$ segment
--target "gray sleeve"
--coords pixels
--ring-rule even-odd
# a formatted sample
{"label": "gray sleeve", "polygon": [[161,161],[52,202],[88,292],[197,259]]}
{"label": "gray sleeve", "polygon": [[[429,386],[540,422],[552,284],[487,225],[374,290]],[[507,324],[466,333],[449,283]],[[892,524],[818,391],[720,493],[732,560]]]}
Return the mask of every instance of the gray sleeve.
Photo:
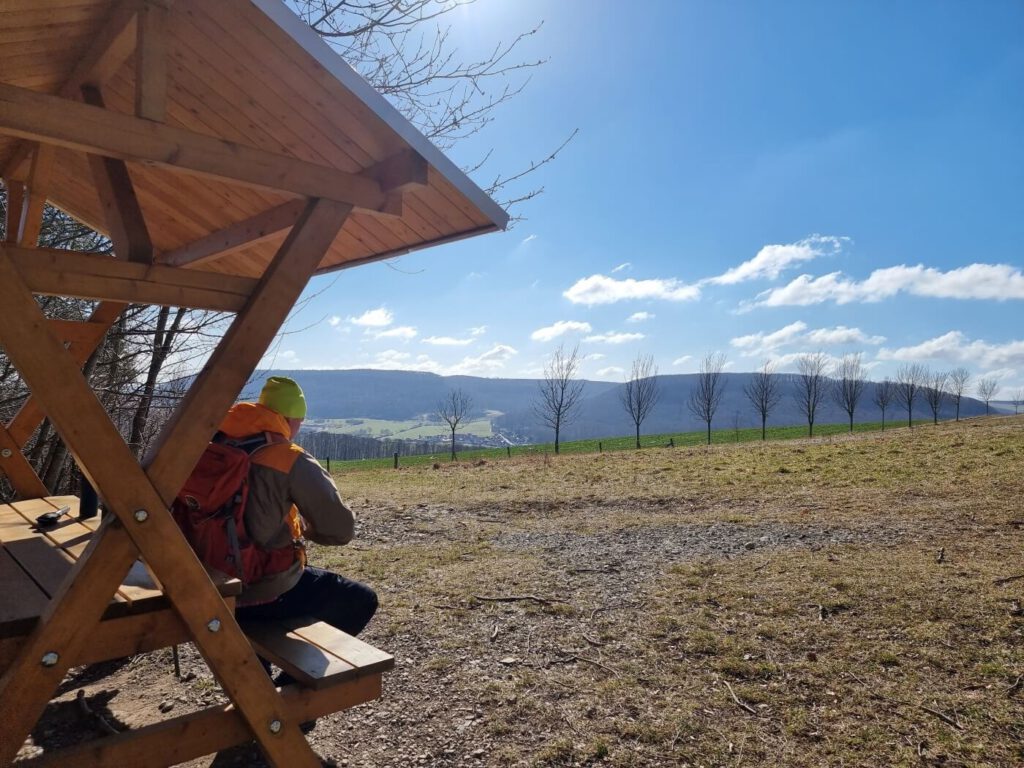
{"label": "gray sleeve", "polygon": [[304,536],[314,542],[326,545],[343,545],[351,541],[354,535],[354,517],[352,512],[342,500],[333,480],[314,458],[304,452],[295,462],[289,474],[289,490],[292,501],[296,505],[305,524]]}

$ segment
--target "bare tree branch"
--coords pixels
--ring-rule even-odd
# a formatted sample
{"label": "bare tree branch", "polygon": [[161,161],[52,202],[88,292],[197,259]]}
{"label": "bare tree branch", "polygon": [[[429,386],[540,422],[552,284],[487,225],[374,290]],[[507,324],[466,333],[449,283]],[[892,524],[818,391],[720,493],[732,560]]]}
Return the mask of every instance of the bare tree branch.
{"label": "bare tree branch", "polygon": [[437,413],[449,426],[451,433],[451,460],[456,461],[456,431],[459,425],[468,417],[473,405],[471,397],[458,387],[448,392],[437,404]]}
{"label": "bare tree branch", "polygon": [[751,378],[744,388],[744,393],[761,418],[762,428],[762,440],[766,440],[766,422],[771,412],[778,404],[781,399],[780,382],[773,363],[766,360],[760,370],[752,374]]}
{"label": "bare tree branch", "polygon": [[825,374],[828,364],[828,358],[824,353],[819,352],[801,355],[796,362],[798,373],[794,380],[794,399],[799,411],[805,415],[809,429],[809,436],[813,436],[813,428],[817,410],[826,393],[827,381]]}

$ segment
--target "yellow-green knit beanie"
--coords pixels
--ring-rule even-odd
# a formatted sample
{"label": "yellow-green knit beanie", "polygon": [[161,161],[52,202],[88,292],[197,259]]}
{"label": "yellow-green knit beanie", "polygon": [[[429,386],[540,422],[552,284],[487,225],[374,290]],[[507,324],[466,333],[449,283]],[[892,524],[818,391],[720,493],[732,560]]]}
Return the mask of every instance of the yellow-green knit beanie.
{"label": "yellow-green knit beanie", "polygon": [[305,419],[307,408],[304,393],[295,381],[289,378],[275,376],[268,379],[260,394],[259,403],[287,418]]}

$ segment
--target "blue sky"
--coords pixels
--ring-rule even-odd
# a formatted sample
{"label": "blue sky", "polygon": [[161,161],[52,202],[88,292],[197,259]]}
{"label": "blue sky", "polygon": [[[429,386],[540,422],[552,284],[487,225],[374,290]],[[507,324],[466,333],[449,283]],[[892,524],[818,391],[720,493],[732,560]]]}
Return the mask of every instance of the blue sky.
{"label": "blue sky", "polygon": [[909,361],[1000,377],[1004,395],[1024,385],[1024,71],[1024,4],[1016,2],[640,2],[628,6],[603,0],[481,0],[450,15],[453,39],[467,56],[544,21],[522,55],[549,58],[518,99],[500,109],[492,126],[449,152],[466,167],[494,148],[479,184],[543,157],[576,127],[580,133],[557,160],[531,179],[546,191],[516,212],[527,218],[507,231],[316,279],[267,363],[284,368],[378,367],[505,377],[537,377],[555,346],[580,344],[585,377],[620,381],[638,354],[652,354],[662,373],[692,372],[705,352],[722,351],[734,371],[753,370],[770,358],[787,371],[798,353],[861,353],[877,379]]}

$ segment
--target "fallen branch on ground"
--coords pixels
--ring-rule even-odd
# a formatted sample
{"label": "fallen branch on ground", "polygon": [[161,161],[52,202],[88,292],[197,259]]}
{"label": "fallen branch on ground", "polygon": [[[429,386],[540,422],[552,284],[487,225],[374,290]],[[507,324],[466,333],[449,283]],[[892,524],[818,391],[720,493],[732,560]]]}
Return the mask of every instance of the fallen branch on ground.
{"label": "fallen branch on ground", "polygon": [[554,598],[544,598],[533,595],[509,596],[488,596],[472,595],[475,599],[488,602],[506,602],[531,601],[546,605],[554,603],[560,603],[567,604],[567,601]]}
{"label": "fallen branch on ground", "polygon": [[1024,574],[1018,574],[1011,576],[1005,577],[993,580],[993,585],[1001,585],[1015,581],[1019,580],[1024,579]]}
{"label": "fallen branch on ground", "polygon": [[964,727],[956,720],[938,710],[923,705],[919,705],[920,709],[936,717],[959,730],[964,730]]}
{"label": "fallen branch on ground", "polygon": [[723,680],[723,682],[727,688],[734,702],[742,709],[755,716],[759,713],[754,708],[739,699],[736,695],[732,687],[728,681]]}
{"label": "fallen branch on ground", "polygon": [[1020,675],[1011,686],[1007,689],[1006,694],[1008,697],[1012,697],[1015,693],[1021,689],[1024,684],[1024,675]]}

